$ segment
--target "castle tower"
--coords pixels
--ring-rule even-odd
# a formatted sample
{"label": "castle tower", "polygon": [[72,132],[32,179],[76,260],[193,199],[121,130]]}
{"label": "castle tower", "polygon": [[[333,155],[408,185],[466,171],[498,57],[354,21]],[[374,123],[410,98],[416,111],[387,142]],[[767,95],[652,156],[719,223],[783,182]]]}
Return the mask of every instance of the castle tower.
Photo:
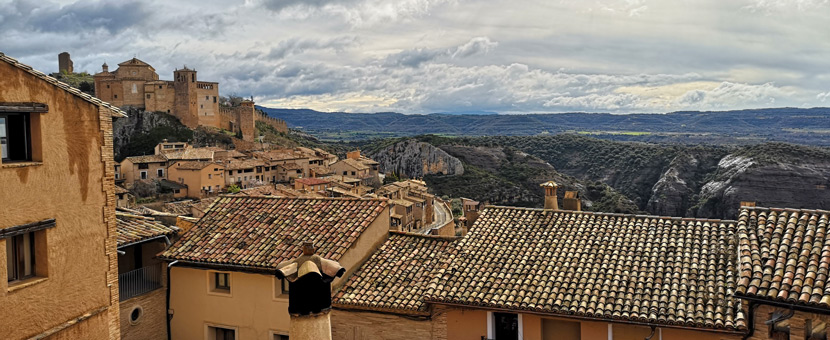
{"label": "castle tower", "polygon": [[68,52],[63,52],[58,55],[59,67],[59,72],[63,73],[64,71],[67,73],[73,73],[74,71],[73,63]]}
{"label": "castle tower", "polygon": [[244,100],[240,103],[240,107],[237,112],[239,116],[237,120],[242,134],[242,139],[246,141],[255,141],[256,137],[256,113],[254,103],[252,100]]}
{"label": "castle tower", "polygon": [[172,114],[181,120],[184,125],[190,128],[195,128],[199,125],[197,99],[197,79],[196,75],[197,71],[190,69],[186,67],[174,71],[174,89],[175,93],[174,100],[174,108]]}

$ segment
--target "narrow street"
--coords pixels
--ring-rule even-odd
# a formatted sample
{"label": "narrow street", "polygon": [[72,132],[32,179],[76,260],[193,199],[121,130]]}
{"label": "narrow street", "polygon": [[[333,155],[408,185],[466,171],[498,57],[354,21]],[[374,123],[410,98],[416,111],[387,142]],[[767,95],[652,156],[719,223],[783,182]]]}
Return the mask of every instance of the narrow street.
{"label": "narrow street", "polygon": [[448,223],[452,220],[452,215],[451,211],[448,211],[445,205],[437,202],[433,205],[434,211],[434,220],[432,224],[427,226],[419,232],[427,235],[431,229],[442,226]]}

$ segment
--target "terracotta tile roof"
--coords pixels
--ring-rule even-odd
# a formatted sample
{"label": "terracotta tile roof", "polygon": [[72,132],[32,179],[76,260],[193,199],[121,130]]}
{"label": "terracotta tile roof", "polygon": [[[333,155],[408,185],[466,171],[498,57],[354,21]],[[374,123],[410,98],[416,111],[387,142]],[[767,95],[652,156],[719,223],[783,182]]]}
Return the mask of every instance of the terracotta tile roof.
{"label": "terracotta tile roof", "polygon": [[275,187],[274,185],[264,185],[262,186],[254,187],[240,190],[236,195],[255,196],[275,196],[279,195],[279,191]]}
{"label": "terracotta tile roof", "polygon": [[390,199],[389,202],[396,205],[401,205],[407,207],[412,206],[414,203],[410,201],[402,199]]}
{"label": "terracotta tile roof", "polygon": [[103,108],[107,109],[113,117],[127,117],[126,113],[117,107],[109,103],[103,101],[91,95],[84,93],[78,89],[60,81],[37,70],[28,65],[21,63],[15,59],[8,56],[0,52],[0,60],[20,69],[62,89],[86,101]]}
{"label": "terracotta tile roof", "polygon": [[306,185],[317,185],[330,183],[330,181],[328,180],[323,179],[319,178],[298,178],[294,181]]}
{"label": "terracotta tile roof", "polygon": [[751,208],[744,208],[740,212],[738,226],[740,276],[736,296],[769,300],[791,304],[830,309],[830,284],[827,279],[830,274],[830,238],[828,234],[830,211],[785,209]]}
{"label": "terracotta tile roof", "polygon": [[265,165],[264,161],[257,159],[229,159],[225,161],[225,166],[227,170],[234,170],[249,169],[254,168],[258,166],[263,166]]}
{"label": "terracotta tile roof", "polygon": [[337,163],[342,162],[353,168],[357,170],[362,170],[369,169],[369,167],[357,160],[347,158],[339,161]]}
{"label": "terracotta tile roof", "polygon": [[162,207],[163,212],[165,212],[181,216],[186,215],[192,215],[191,207],[196,203],[192,200],[184,200],[186,201],[171,202],[165,203]]}
{"label": "terracotta tile roof", "polygon": [[213,160],[215,151],[211,148],[192,148],[188,147],[188,148],[177,150],[164,152],[164,155],[170,160]]}
{"label": "terracotta tile roof", "polygon": [[129,190],[118,185],[116,185],[115,188],[115,193],[118,194],[124,194],[129,193]]}
{"label": "terracotta tile roof", "polygon": [[117,226],[117,241],[118,247],[121,247],[139,242],[152,238],[162,236],[170,236],[178,232],[179,228],[172,226],[166,226],[158,222],[152,218],[129,214],[118,211],[116,212]]}
{"label": "terracotta tile roof", "polygon": [[388,209],[384,200],[365,199],[319,198],[310,199],[302,198],[221,196],[210,208],[194,227],[187,232],[159,257],[169,260],[178,260],[210,265],[231,265],[242,266],[256,270],[273,270],[280,262],[300,256],[302,242],[311,241],[319,246],[318,253],[322,257],[338,261],[373,221]]}
{"label": "terracotta tile roof", "polygon": [[176,162],[175,167],[176,169],[185,170],[200,170],[212,165],[217,166],[223,166],[217,163],[205,161],[182,161],[180,162]]}
{"label": "terracotta tile roof", "polygon": [[150,155],[136,156],[126,157],[125,160],[129,160],[132,164],[147,163],[167,163],[167,158],[163,155],[157,155]]}
{"label": "terracotta tile roof", "polygon": [[649,323],[684,328],[716,329],[738,332],[746,327],[739,301],[733,295],[737,281],[737,268],[734,261],[737,251],[735,222],[566,211],[546,211],[539,209],[488,207],[482,213],[469,233],[455,245],[456,251],[450,254],[452,265],[440,271],[430,284],[426,301],[603,319],[611,321]]}
{"label": "terracotta tile roof", "polygon": [[400,313],[413,313],[429,315],[428,307],[423,298],[424,293],[435,271],[448,267],[444,253],[451,251],[454,238],[410,234],[391,232],[389,238],[349,279],[335,297],[333,303],[336,307],[364,309]]}

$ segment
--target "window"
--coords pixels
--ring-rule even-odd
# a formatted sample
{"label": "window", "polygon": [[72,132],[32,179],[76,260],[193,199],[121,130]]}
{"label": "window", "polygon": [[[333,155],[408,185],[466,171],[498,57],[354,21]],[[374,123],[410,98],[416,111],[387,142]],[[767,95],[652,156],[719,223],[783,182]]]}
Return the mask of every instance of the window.
{"label": "window", "polygon": [[493,313],[493,332],[496,340],[518,340],[519,336],[519,326],[518,315],[513,313]]}
{"label": "window", "polygon": [[35,231],[22,234],[6,238],[6,251],[8,282],[19,281],[36,276],[35,263]]}
{"label": "window", "polygon": [[349,174],[348,173],[347,171],[343,171],[343,175],[345,176]]}
{"label": "window", "polygon": [[287,335],[277,334],[273,334],[273,340],[289,340],[289,336]]}
{"label": "window", "polygon": [[163,177],[164,175],[164,170],[162,169],[157,169],[157,177]]}
{"label": "window", "polygon": [[28,113],[9,113],[5,114],[0,114],[0,151],[3,161],[28,161],[32,160],[31,153],[31,141],[30,116]]}
{"label": "window", "polygon": [[236,340],[235,330],[230,328],[219,327],[213,326],[208,326],[208,340]]}
{"label": "window", "polygon": [[230,293],[230,273],[224,272],[213,272],[213,280],[212,291],[217,292]]}
{"label": "window", "polygon": [[162,89],[162,85],[159,85],[159,89]]}
{"label": "window", "polygon": [[147,179],[147,171],[141,171],[140,174],[140,179]]}
{"label": "window", "polygon": [[217,101],[217,97],[215,96],[213,96],[213,103],[216,103]]}
{"label": "window", "polygon": [[[204,107],[203,104],[200,104],[200,108],[203,108]],[[207,114],[206,112],[205,115]]]}
{"label": "window", "polygon": [[149,99],[151,98],[151,94],[146,94],[146,98]]}
{"label": "window", "polygon": [[106,85],[106,88],[110,88],[110,85]]}
{"label": "window", "polygon": [[208,174],[208,179],[212,179],[212,174]]}
{"label": "window", "polygon": [[353,170],[351,173],[352,176],[355,176],[356,174],[355,170],[354,172]]}
{"label": "window", "polygon": [[141,163],[139,164],[138,165],[138,169],[147,169],[149,168],[149,164],[145,163]]}
{"label": "window", "polygon": [[117,94],[112,96],[115,98],[116,100],[118,98]]}
{"label": "window", "polygon": [[119,173],[116,172],[115,175],[115,179],[118,180],[119,178]]}
{"label": "window", "polygon": [[769,314],[769,320],[765,322],[769,325],[769,330],[768,338],[776,340],[786,340],[790,339],[790,321],[791,313],[788,317],[789,311],[787,310],[776,310]]}
{"label": "window", "polygon": [[205,96],[205,100],[209,100],[209,96]]}

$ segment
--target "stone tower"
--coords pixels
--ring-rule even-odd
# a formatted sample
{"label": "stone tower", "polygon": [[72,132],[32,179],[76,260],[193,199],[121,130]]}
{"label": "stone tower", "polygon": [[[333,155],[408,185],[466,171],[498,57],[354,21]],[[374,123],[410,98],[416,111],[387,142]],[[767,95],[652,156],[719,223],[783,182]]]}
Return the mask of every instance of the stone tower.
{"label": "stone tower", "polygon": [[197,103],[197,72],[186,67],[174,71],[174,88],[175,92],[174,103],[174,109],[172,113],[186,126],[190,128],[195,128],[199,125]]}
{"label": "stone tower", "polygon": [[73,63],[68,52],[63,52],[58,55],[59,67],[59,72],[63,73],[64,71],[67,73],[73,73],[74,71]]}
{"label": "stone tower", "polygon": [[240,104],[238,122],[243,140],[253,142],[257,136],[255,136],[256,128],[256,113],[254,103],[252,100],[243,100]]}

